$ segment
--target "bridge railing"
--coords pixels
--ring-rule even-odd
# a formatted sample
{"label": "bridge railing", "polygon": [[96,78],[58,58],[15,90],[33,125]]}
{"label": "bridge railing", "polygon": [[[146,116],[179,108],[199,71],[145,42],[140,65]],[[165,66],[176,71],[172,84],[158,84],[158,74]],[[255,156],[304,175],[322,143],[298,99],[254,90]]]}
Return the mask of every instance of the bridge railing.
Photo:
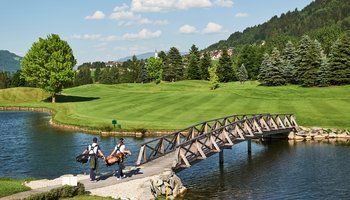
{"label": "bridge railing", "polygon": [[143,164],[157,158],[165,155],[174,151],[176,146],[205,133],[207,133],[220,127],[238,120],[245,119],[256,116],[257,117],[264,115],[270,115],[268,114],[235,114],[237,115],[232,115],[203,122],[193,125],[165,136],[160,137],[142,144],[140,150],[136,164],[137,165]]}
{"label": "bridge railing", "polygon": [[236,143],[244,141],[248,138],[258,137],[273,131],[280,130],[293,129],[298,126],[293,114],[276,114],[272,115],[269,114],[265,115],[257,115],[252,117],[239,120],[222,126],[196,137],[176,146],[176,151],[173,166],[174,169],[184,167],[190,167],[190,163],[198,159],[205,159],[208,154],[218,152],[225,146],[231,146]]}

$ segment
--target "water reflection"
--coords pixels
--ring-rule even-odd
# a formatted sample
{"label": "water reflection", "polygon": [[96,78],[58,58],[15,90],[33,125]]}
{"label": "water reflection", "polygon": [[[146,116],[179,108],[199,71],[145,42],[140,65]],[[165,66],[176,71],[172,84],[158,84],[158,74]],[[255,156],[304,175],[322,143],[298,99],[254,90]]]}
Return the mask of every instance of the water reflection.
{"label": "water reflection", "polygon": [[[7,150],[0,154],[0,159],[3,164],[0,170],[0,177],[25,177],[48,178],[54,178],[64,174],[77,174],[83,171],[81,164],[75,162],[75,157],[82,152],[91,141],[94,136],[89,134],[68,131],[52,127],[49,124],[50,115],[47,113],[21,112],[0,112],[0,136],[4,145],[2,148]],[[140,144],[150,139],[142,139],[126,138],[125,142],[128,148],[132,150],[133,154],[125,161],[127,165],[134,165],[136,159]],[[107,155],[112,151],[118,140],[112,137],[101,137],[97,136],[101,147],[105,154]],[[114,168],[108,168],[101,163],[101,172],[112,171]],[[84,169],[87,170],[87,165]]]}

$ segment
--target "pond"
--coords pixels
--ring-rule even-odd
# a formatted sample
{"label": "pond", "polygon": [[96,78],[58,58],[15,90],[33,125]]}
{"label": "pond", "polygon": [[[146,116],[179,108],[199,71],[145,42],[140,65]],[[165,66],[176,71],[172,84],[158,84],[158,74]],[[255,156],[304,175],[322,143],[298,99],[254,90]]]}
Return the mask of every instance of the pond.
{"label": "pond", "polygon": [[[246,142],[238,144],[231,149],[224,150],[224,165],[220,167],[218,154],[212,156],[187,169],[181,171],[177,173],[189,190],[183,199],[349,199],[350,191],[350,149],[349,142],[306,142],[278,141],[280,142],[265,143],[257,142],[252,144],[252,155],[248,156]],[[49,125],[50,115],[46,113],[26,112],[0,112],[0,133],[2,148],[0,159],[2,166],[0,170],[0,177],[6,177],[21,178],[25,177],[46,178],[55,178],[65,174],[78,174],[88,170],[88,166],[75,162],[75,157],[82,152],[91,141],[94,135],[54,128]],[[126,165],[134,165],[141,143],[153,138],[125,138],[126,146],[134,153],[126,161]],[[106,156],[112,151],[119,138],[97,136],[100,145]],[[101,172],[108,172],[115,169],[112,167],[107,167],[101,163]]]}

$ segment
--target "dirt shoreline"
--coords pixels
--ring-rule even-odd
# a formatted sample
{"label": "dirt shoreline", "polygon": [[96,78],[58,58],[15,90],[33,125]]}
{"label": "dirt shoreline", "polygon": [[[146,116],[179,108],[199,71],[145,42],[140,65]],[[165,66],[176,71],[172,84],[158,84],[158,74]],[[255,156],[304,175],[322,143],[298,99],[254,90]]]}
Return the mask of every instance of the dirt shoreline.
{"label": "dirt shoreline", "polygon": [[49,122],[51,126],[68,130],[80,131],[88,133],[93,134],[99,135],[103,137],[104,136],[108,137],[109,136],[116,136],[137,137],[154,137],[167,135],[173,133],[173,131],[149,131],[145,132],[127,131],[123,131],[109,132],[96,129],[92,129],[84,127],[82,127],[74,125],[69,125],[57,122],[58,121],[53,120],[55,113],[52,109],[46,108],[25,107],[15,106],[0,106],[0,111],[22,111],[37,112],[41,112],[48,113],[52,116]]}

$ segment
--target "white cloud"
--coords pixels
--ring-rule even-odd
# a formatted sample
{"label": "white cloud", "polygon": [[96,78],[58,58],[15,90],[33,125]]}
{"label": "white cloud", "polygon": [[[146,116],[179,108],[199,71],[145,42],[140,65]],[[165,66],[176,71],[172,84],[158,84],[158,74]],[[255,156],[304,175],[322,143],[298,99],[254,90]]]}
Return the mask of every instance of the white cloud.
{"label": "white cloud", "polygon": [[133,12],[129,11],[123,11],[125,10],[121,11],[115,12],[110,15],[110,18],[116,20],[137,20],[141,18],[141,16],[139,15],[135,15]]}
{"label": "white cloud", "polygon": [[122,40],[142,40],[156,38],[160,37],[162,32],[159,30],[153,32],[147,29],[142,29],[140,32],[136,33],[129,33],[125,34],[122,36]]}
{"label": "white cloud", "polygon": [[222,26],[218,24],[213,22],[209,22],[206,27],[203,31],[205,33],[216,33],[221,32],[222,28]]}
{"label": "white cloud", "polygon": [[193,8],[198,8],[211,7],[212,5],[211,1],[209,0],[132,0],[131,5],[131,10],[137,12],[157,12],[175,9],[184,9],[182,10]]}
{"label": "white cloud", "polygon": [[197,31],[197,30],[194,26],[188,25],[187,24],[179,28],[179,32],[181,33],[188,34],[196,33]]}
{"label": "white cloud", "polygon": [[72,36],[70,37],[74,39],[87,40],[95,40],[101,38],[101,35],[99,34],[82,34],[84,35],[79,34],[75,34]]}
{"label": "white cloud", "polygon": [[116,6],[113,11],[116,12],[118,12],[123,11],[128,9],[130,7],[128,5],[124,3],[122,6]]}
{"label": "white cloud", "polygon": [[156,25],[166,25],[170,23],[166,20],[155,20],[153,23]]}
{"label": "white cloud", "polygon": [[101,11],[97,10],[92,16],[86,16],[85,19],[90,20],[96,20],[103,19],[105,18],[105,14]]}
{"label": "white cloud", "polygon": [[98,40],[106,42],[118,41],[133,40],[131,41],[138,40],[145,40],[150,39],[157,38],[161,36],[162,32],[159,30],[153,32],[147,29],[142,29],[140,32],[136,33],[127,33],[121,36],[113,35],[108,36],[104,37],[102,37]]}
{"label": "white cloud", "polygon": [[235,17],[244,18],[242,17],[247,17],[250,15],[247,13],[240,12],[236,14]]}
{"label": "white cloud", "polygon": [[232,7],[234,3],[233,2],[232,0],[215,0],[214,4],[219,6],[222,7]]}

